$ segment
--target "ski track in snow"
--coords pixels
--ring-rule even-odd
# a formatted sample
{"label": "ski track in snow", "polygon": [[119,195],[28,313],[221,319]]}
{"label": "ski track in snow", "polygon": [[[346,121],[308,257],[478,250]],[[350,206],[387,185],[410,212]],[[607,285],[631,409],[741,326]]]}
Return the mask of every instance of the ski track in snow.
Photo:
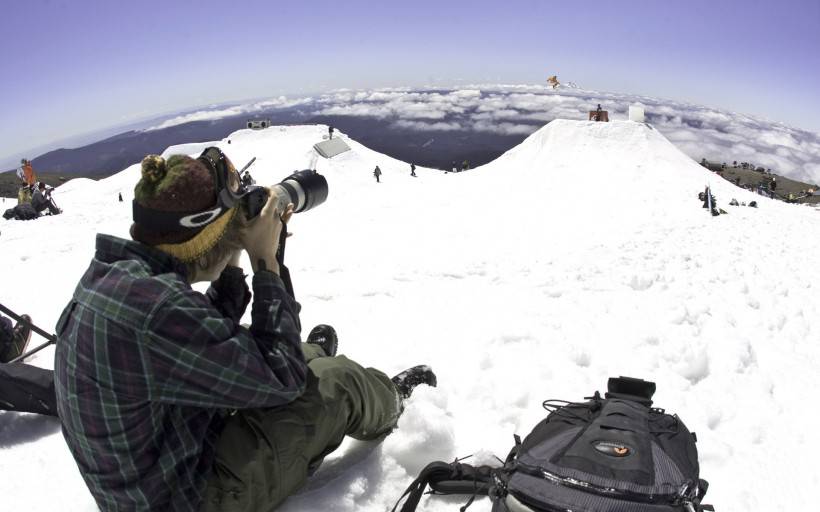
{"label": "ski track in snow", "polygon": [[[416,364],[429,363],[438,374],[439,388],[418,388],[394,432],[381,443],[347,441],[281,510],[378,511],[389,509],[425,463],[473,454],[472,463],[488,463],[507,454],[515,432],[523,436],[546,414],[540,403],[547,398],[577,400],[605,387],[607,376],[630,375],[658,382],[655,404],[677,414],[698,434],[702,476],[711,482],[707,501],[724,510],[809,510],[820,481],[812,463],[817,454],[806,400],[820,366],[820,265],[820,211],[752,196],[704,170],[649,126],[628,122],[594,123],[556,120],[492,163],[469,172],[448,175],[417,167],[418,179],[409,177],[409,165],[372,151],[349,139],[352,151],[317,164],[331,185],[328,203],[291,221],[288,257],[305,328],[324,322],[337,327],[341,353],[391,374]],[[0,301],[51,330],[92,256],[96,232],[128,237],[133,187],[139,176],[138,164],[100,182],[78,179],[59,187],[54,196],[66,214],[30,222],[0,220]],[[1,510],[97,510],[52,418],[0,412],[0,474],[20,476],[0,482]],[[310,162],[311,146],[327,132],[327,126],[296,126],[237,132],[217,144],[239,165],[256,156],[252,171],[259,183],[274,183]],[[728,215],[711,218],[695,198],[708,182]],[[452,510],[461,499],[424,498],[421,510]],[[170,147],[166,152],[197,155],[209,142]],[[29,361],[47,369],[53,366],[53,348]],[[727,206],[730,198],[760,203],[759,209]],[[764,482],[777,492],[760,492],[749,482]],[[378,185],[371,175],[377,163],[384,173]],[[471,509],[489,511],[489,502],[479,499]],[[614,175],[620,186],[604,188]]]}

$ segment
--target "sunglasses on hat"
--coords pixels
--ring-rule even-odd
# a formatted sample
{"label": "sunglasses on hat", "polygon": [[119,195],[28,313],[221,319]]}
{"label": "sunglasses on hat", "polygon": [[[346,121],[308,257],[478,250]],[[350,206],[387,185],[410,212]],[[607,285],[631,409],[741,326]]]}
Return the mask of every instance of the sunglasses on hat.
{"label": "sunglasses on hat", "polygon": [[[264,187],[256,186],[249,173],[245,173],[245,179],[233,166],[221,150],[216,147],[207,147],[197,159],[211,170],[217,192],[217,201],[214,206],[205,210],[193,212],[173,212],[154,210],[141,205],[133,200],[133,221],[148,229],[160,232],[168,232],[189,230],[197,231],[214,221],[226,212],[241,202],[245,205],[248,219],[258,216],[267,200],[268,192]],[[255,161],[255,157],[242,169],[243,173]]]}

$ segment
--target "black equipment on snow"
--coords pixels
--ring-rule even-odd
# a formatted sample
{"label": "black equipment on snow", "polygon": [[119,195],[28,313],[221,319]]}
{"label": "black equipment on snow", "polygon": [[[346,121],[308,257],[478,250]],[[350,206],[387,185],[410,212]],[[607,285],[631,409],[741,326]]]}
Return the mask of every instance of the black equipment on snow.
{"label": "black equipment on snow", "polygon": [[394,507],[394,512],[403,498],[408,497],[400,512],[411,512],[415,510],[427,486],[431,487],[431,494],[463,494],[471,496],[466,504],[459,509],[463,512],[479,494],[490,497],[494,512],[699,512],[715,509],[701,503],[709,484],[700,478],[695,434],[690,432],[678,417],[651,406],[656,384],[639,379],[620,377],[608,379],[608,392],[602,397],[597,391],[584,402],[568,402],[560,400],[547,400],[542,404],[549,413],[523,440],[515,436],[515,444],[501,467],[473,466],[456,461],[452,463],[434,462],[425,467]]}
{"label": "black equipment on snow", "polygon": [[24,317],[15,313],[2,304],[0,304],[0,311],[7,315],[16,321],[22,323],[28,327],[34,332],[48,340],[48,341],[21,355],[7,362],[10,363],[14,363],[22,361],[26,358],[44,349],[50,345],[56,343],[56,335],[48,333],[35,325]]}

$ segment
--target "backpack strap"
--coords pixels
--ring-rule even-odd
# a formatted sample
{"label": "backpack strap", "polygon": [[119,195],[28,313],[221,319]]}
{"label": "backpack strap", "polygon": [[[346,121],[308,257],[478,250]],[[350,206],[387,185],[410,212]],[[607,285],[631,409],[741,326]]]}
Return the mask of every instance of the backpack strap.
{"label": "backpack strap", "polygon": [[493,473],[497,468],[486,466],[473,466],[457,462],[449,463],[441,461],[436,461],[427,465],[410,485],[394,506],[392,512],[396,511],[402,499],[407,498],[400,512],[414,512],[427,486],[431,487],[431,493],[446,494],[460,494],[471,495],[470,499],[461,509],[462,511],[469,507],[476,495],[488,495],[493,484]]}

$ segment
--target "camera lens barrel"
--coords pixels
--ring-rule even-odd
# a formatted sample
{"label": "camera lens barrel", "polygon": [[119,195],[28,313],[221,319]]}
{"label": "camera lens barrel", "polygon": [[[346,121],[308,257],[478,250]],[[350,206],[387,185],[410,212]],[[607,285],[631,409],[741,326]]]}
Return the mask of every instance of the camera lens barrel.
{"label": "camera lens barrel", "polygon": [[275,186],[273,188],[278,198],[277,211],[283,212],[289,202],[294,204],[294,213],[307,211],[321,204],[327,199],[328,191],[328,185],[326,180],[323,176],[312,170],[303,170],[296,172]]}

